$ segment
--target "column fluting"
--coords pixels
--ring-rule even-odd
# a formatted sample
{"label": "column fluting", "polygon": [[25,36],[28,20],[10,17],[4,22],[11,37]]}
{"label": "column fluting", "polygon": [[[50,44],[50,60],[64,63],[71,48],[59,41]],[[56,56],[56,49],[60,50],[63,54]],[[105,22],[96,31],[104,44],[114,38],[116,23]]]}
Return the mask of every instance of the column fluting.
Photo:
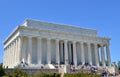
{"label": "column fluting", "polygon": [[91,44],[89,43],[87,43],[88,47],[88,61],[90,65],[92,65],[92,61],[91,50]]}
{"label": "column fluting", "polygon": [[64,40],[64,45],[65,55],[64,53],[65,57],[65,64],[68,64],[68,51],[67,40]]}
{"label": "column fluting", "polygon": [[101,54],[102,62],[102,66],[106,66],[105,59],[104,47],[104,45],[101,45]]}
{"label": "column fluting", "polygon": [[32,37],[30,35],[28,38],[28,64],[31,64],[32,62]]}
{"label": "column fluting", "polygon": [[42,54],[41,49],[42,51],[41,42],[41,37],[38,37],[37,40],[37,56],[38,64],[41,64],[42,60]]}
{"label": "column fluting", "polygon": [[81,60],[83,66],[85,63],[84,50],[84,43],[82,42],[80,42],[81,52]]}
{"label": "column fluting", "polygon": [[50,50],[51,46],[51,41],[48,37],[47,42],[47,63],[50,64],[51,62],[51,48]]}
{"label": "column fluting", "polygon": [[94,46],[95,50],[95,62],[96,66],[99,66],[98,53],[98,46],[95,42]]}
{"label": "column fluting", "polygon": [[76,48],[76,41],[73,41],[73,53],[74,65],[77,66],[77,61]]}
{"label": "column fluting", "polygon": [[60,40],[56,39],[56,63],[60,64],[60,60],[59,47],[59,41]]}

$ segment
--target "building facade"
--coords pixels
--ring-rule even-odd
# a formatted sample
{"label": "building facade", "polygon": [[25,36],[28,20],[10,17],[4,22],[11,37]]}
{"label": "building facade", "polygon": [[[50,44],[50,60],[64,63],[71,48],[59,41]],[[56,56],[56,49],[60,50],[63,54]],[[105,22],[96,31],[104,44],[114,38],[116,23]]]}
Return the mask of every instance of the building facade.
{"label": "building facade", "polygon": [[22,62],[22,61],[26,62],[29,66],[32,65],[51,64],[60,64],[58,65],[65,64],[74,64],[75,66],[76,67],[80,65],[82,65],[86,63],[91,65],[98,66],[98,67],[102,65],[103,66],[110,66],[111,64],[110,52],[109,48],[109,44],[110,38],[102,37],[97,36],[97,31],[95,30],[77,27],[68,25],[52,23],[50,22],[46,22],[35,20],[30,19],[26,19],[22,25],[16,27],[14,31],[5,39],[4,44],[4,57],[3,64],[5,67],[12,68],[16,66]]}

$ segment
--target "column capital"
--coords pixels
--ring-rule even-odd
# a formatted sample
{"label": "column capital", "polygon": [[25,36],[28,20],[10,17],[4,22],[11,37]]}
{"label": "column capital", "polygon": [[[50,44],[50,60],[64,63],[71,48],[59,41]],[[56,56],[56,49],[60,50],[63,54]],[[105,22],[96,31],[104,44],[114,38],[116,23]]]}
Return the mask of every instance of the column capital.
{"label": "column capital", "polygon": [[99,44],[95,43],[93,44],[96,46]]}
{"label": "column capital", "polygon": [[100,44],[101,47],[105,46],[103,45],[105,44]]}
{"label": "column capital", "polygon": [[78,41],[73,41],[73,44],[77,42]]}
{"label": "column capital", "polygon": [[87,42],[88,45],[92,43],[88,42]]}
{"label": "column capital", "polygon": [[14,39],[13,44],[15,44],[15,40]]}
{"label": "column capital", "polygon": [[23,35],[20,35],[16,38],[20,38],[24,36]]}
{"label": "column capital", "polygon": [[43,38],[38,36],[37,39],[41,39]]}
{"label": "column capital", "polygon": [[68,40],[64,40],[64,42],[68,42]]}
{"label": "column capital", "polygon": [[56,39],[54,40],[59,41],[61,39]]}
{"label": "column capital", "polygon": [[80,44],[84,44],[84,42],[82,41],[80,41]]}
{"label": "column capital", "polygon": [[71,45],[71,42],[68,42],[69,45]]}
{"label": "column capital", "polygon": [[60,44],[63,44],[65,42],[61,41],[60,40]]}
{"label": "column capital", "polygon": [[109,44],[107,42],[106,46],[109,47]]}
{"label": "column capital", "polygon": [[87,46],[90,46],[91,43],[89,42],[87,42]]}
{"label": "column capital", "polygon": [[47,38],[47,41],[50,41],[51,39],[52,38]]}
{"label": "column capital", "polygon": [[26,36],[30,39],[33,37],[31,36]]}
{"label": "column capital", "polygon": [[11,47],[13,44],[13,40],[11,43]]}

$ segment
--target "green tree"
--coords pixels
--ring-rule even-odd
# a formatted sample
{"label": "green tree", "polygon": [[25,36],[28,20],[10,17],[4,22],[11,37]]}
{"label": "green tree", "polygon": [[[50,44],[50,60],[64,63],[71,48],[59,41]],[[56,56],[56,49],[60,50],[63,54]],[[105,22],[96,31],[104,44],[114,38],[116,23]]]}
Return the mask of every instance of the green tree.
{"label": "green tree", "polygon": [[1,63],[0,66],[0,77],[4,75],[5,75],[5,73],[3,67],[3,63]]}
{"label": "green tree", "polygon": [[118,69],[120,72],[120,62],[119,60],[117,64],[118,65]]}

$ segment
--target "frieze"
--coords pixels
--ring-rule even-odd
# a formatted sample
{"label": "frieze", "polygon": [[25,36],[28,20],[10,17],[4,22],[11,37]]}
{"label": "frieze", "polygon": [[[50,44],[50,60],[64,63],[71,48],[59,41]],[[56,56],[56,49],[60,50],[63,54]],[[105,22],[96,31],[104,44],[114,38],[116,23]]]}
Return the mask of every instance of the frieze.
{"label": "frieze", "polygon": [[77,34],[91,35],[93,36],[97,35],[97,31],[95,30],[83,28],[73,26],[69,25],[59,24],[47,22],[40,21],[28,19],[21,25],[24,26],[25,26],[33,28],[37,28],[49,30],[58,31],[63,32],[67,32]]}

